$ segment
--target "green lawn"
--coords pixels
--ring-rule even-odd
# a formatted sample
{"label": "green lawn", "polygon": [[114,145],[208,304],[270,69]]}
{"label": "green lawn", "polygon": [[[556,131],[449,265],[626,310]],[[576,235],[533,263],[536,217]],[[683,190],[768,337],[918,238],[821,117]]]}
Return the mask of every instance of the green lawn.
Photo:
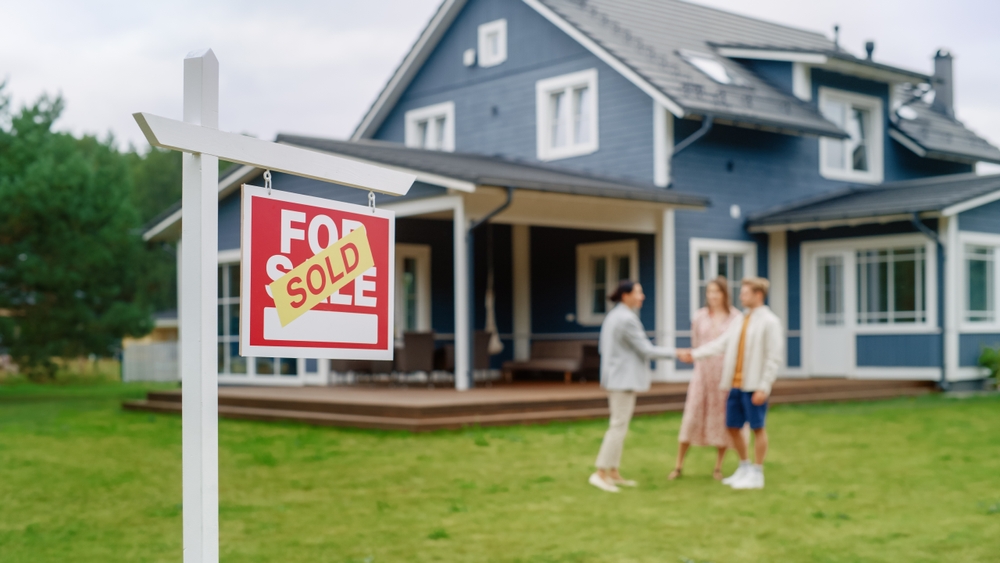
{"label": "green lawn", "polygon": [[[927,397],[865,404],[776,407],[768,419],[773,443],[765,490],[734,492],[709,479],[712,451],[694,450],[685,479],[670,483],[664,477],[673,460],[679,415],[637,418],[627,443],[623,472],[641,481],[640,489],[611,496],[585,483],[604,429],[602,421],[415,435],[231,421],[220,422],[221,549],[223,562],[388,562],[392,561],[519,562],[700,562],[997,561],[1000,557],[1000,397],[959,399]],[[180,417],[121,411],[119,399],[142,394],[143,387],[108,384],[62,386],[0,385],[0,562],[181,561]]]}

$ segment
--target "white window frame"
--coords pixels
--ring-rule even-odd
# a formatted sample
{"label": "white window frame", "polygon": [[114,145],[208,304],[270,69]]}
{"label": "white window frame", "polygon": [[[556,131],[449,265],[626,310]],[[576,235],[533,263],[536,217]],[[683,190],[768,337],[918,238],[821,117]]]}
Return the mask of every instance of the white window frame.
{"label": "white window frame", "polygon": [[395,252],[396,266],[396,296],[395,303],[396,307],[395,318],[399,324],[395,328],[398,343],[402,344],[402,337],[405,330],[405,299],[403,288],[404,263],[406,259],[414,259],[416,263],[417,290],[416,331],[431,331],[431,246],[422,244],[411,244],[397,243]]}
{"label": "white window frame", "polygon": [[[995,333],[1000,332],[1000,234],[996,234],[969,232],[960,232],[958,238],[958,247],[961,257],[958,266],[959,272],[958,279],[961,289],[959,300],[960,313],[959,333]],[[994,249],[993,264],[993,295],[994,321],[969,321],[967,308],[969,285],[966,260],[966,246],[975,246],[990,247]]]}
{"label": "white window frame", "polygon": [[[305,374],[305,359],[297,359],[296,374],[292,376],[283,376],[279,374],[265,374],[257,375],[256,370],[256,357],[246,357],[247,366],[246,373],[237,374],[229,372],[221,372],[217,374],[219,382],[225,384],[257,384],[273,386],[301,386],[307,382],[314,383],[319,383],[320,373],[325,380],[325,372],[326,360],[319,360],[318,373]],[[222,251],[218,252],[217,267],[228,266],[240,267],[240,249]],[[216,306],[224,304],[235,304],[242,314],[240,303],[240,297],[228,297],[224,291],[224,297],[216,297]],[[239,343],[238,333],[227,337],[226,346],[231,342]],[[270,358],[278,367],[278,358]],[[216,336],[217,343],[224,337]],[[224,350],[227,357],[229,351]],[[229,361],[223,360],[225,365]]]}
{"label": "white window frame", "polygon": [[[757,243],[750,241],[743,241],[722,239],[690,238],[689,243],[689,293],[690,319],[693,319],[699,307],[700,294],[699,265],[700,253],[707,252],[712,254],[711,262],[715,264],[719,253],[744,255],[744,277],[755,277],[757,273]],[[731,305],[739,306],[739,294],[730,295]],[[715,275],[708,278],[713,279]]]}
{"label": "white window frame", "polygon": [[[404,134],[405,140],[405,146],[413,148],[423,148],[429,150],[439,150],[447,152],[455,152],[455,105],[453,101],[449,101],[406,111],[404,116],[405,128]],[[420,132],[419,123],[426,121],[429,128],[434,126],[435,130],[430,136],[431,139],[437,139],[437,119],[444,117],[444,129],[440,146],[423,146]]]}
{"label": "white window frame", "polygon": [[[598,81],[597,68],[536,81],[536,130],[537,156],[539,160],[548,161],[595,153],[599,148]],[[567,103],[572,103],[572,91],[581,86],[586,86],[591,92],[589,99],[590,122],[589,127],[589,142],[572,144],[575,133],[573,122],[572,107],[566,112],[568,116],[567,131],[567,145],[562,147],[552,147],[550,106],[549,101],[550,95],[561,91],[565,92]]]}
{"label": "white window frame", "polygon": [[819,138],[820,148],[820,175],[828,179],[877,184],[882,182],[884,177],[884,114],[883,103],[881,98],[820,86],[818,107],[822,110],[826,102],[833,101],[868,110],[871,118],[868,148],[869,171],[858,171],[848,168],[841,169],[828,167],[827,162],[827,154],[833,144],[843,144],[845,140],[823,137]]}
{"label": "white window frame", "polygon": [[[507,57],[507,19],[498,19],[478,26],[478,66],[484,68],[496,66],[506,61]],[[493,34],[497,34],[497,53],[493,54],[488,48],[489,37]]]}
{"label": "white window frame", "polygon": [[[593,313],[591,300],[594,288],[591,266],[593,258],[608,258],[608,264],[606,272],[606,289],[609,294],[613,291],[617,283],[617,279],[611,266],[611,257],[625,255],[629,256],[629,280],[638,281],[639,269],[639,252],[637,239],[622,240],[607,242],[580,244],[576,246],[577,262],[577,303],[576,320],[578,324],[585,326],[599,326],[607,314]],[[609,303],[607,310],[611,308]]]}
{"label": "white window frame", "polygon": [[[850,276],[851,282],[855,290],[850,300],[844,304],[851,311],[849,328],[857,335],[874,334],[939,334],[938,320],[937,281],[937,248],[935,243],[922,234],[906,234],[831,240],[803,243],[801,248],[800,275],[801,288],[815,287],[814,281],[815,273],[810,266],[813,255],[820,252],[844,251],[850,254],[850,260],[844,264],[846,276]],[[924,322],[912,323],[859,324],[856,319],[858,302],[857,289],[857,266],[856,251],[881,249],[924,246],[925,271],[924,276],[925,284],[924,288],[926,317]],[[801,309],[803,338],[808,337],[808,329],[815,320],[816,297],[809,291],[803,290]]]}

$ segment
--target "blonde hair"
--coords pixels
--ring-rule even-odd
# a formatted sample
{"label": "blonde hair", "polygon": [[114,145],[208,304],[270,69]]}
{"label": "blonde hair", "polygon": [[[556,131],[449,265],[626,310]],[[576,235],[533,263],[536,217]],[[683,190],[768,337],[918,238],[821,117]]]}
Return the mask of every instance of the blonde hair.
{"label": "blonde hair", "polygon": [[771,283],[765,278],[761,277],[752,277],[742,279],[742,285],[749,286],[752,290],[761,292],[765,298],[767,297]]}

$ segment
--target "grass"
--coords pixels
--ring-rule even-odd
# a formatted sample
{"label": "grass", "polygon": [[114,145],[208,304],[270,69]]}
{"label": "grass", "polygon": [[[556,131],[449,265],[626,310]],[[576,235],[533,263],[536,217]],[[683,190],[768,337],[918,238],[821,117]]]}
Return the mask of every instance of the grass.
{"label": "grass", "polygon": [[[684,479],[668,483],[664,477],[673,460],[679,415],[636,418],[627,443],[623,472],[641,482],[641,488],[611,496],[585,484],[605,426],[601,421],[414,435],[221,420],[220,425],[220,528],[223,562],[716,562],[997,561],[1000,544],[1000,398],[921,398],[872,403],[775,407],[769,417],[772,445],[765,491],[736,492],[711,481],[712,450],[694,449]],[[144,561],[181,561],[180,417],[121,411],[119,399],[141,395],[145,387],[106,383],[83,385],[0,384],[0,562],[9,563]]]}

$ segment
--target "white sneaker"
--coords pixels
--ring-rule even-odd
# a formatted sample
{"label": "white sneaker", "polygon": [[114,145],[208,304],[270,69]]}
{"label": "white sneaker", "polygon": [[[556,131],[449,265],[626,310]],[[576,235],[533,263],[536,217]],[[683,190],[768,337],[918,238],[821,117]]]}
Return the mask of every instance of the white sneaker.
{"label": "white sneaker", "polygon": [[621,491],[613,484],[608,482],[602,478],[599,474],[595,472],[589,478],[588,483],[598,488],[607,492],[616,493]]}
{"label": "white sneaker", "polygon": [[765,482],[763,471],[753,468],[744,474],[742,478],[732,483],[731,487],[735,490],[763,489]]}
{"label": "white sneaker", "polygon": [[746,472],[746,471],[750,469],[750,465],[741,463],[738,467],[736,471],[729,477],[722,479],[721,482],[722,484],[731,486],[735,482],[741,479]]}
{"label": "white sneaker", "polygon": [[620,487],[622,486],[627,487],[637,487],[638,485],[637,481],[623,478],[613,479],[613,484]]}

